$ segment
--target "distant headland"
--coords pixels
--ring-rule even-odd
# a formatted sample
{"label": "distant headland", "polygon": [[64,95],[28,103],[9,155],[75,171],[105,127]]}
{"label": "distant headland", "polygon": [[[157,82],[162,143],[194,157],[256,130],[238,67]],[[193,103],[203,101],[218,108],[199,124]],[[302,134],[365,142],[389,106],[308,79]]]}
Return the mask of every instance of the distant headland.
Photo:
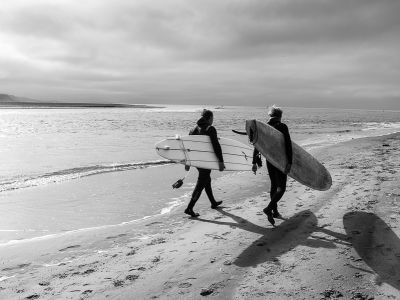
{"label": "distant headland", "polygon": [[6,94],[0,94],[0,109],[3,108],[163,108],[158,106],[153,106],[141,104],[131,104],[109,103],[101,103],[79,102],[61,102],[41,101],[33,99]]}

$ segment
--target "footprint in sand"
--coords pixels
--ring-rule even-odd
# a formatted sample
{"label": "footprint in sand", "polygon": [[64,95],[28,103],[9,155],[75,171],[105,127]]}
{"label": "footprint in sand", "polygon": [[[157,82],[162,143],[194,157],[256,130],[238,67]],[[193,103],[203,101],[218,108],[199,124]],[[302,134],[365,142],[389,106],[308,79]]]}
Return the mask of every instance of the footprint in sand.
{"label": "footprint in sand", "polygon": [[122,287],[124,285],[124,281],[120,280],[114,280],[113,283],[114,286],[117,287]]}
{"label": "footprint in sand", "polygon": [[133,281],[139,278],[139,275],[133,274],[129,274],[131,275],[127,275],[125,279],[131,281]]}
{"label": "footprint in sand", "polygon": [[86,291],[82,292],[82,295],[86,296],[92,293],[94,291],[90,290],[84,290]]}
{"label": "footprint in sand", "polygon": [[105,239],[113,239],[123,237],[127,235],[128,234],[121,234],[114,236],[110,236]]}
{"label": "footprint in sand", "polygon": [[87,275],[95,272],[95,270],[93,269],[89,269],[85,271],[81,274],[83,275]]}
{"label": "footprint in sand", "polygon": [[131,251],[126,254],[126,256],[130,256],[135,254],[136,252],[133,248]]}
{"label": "footprint in sand", "polygon": [[146,227],[155,225],[164,224],[162,222],[156,221],[145,225]]}
{"label": "footprint in sand", "polygon": [[185,282],[181,283],[177,286],[180,288],[188,288],[192,286],[192,284],[188,282]]}
{"label": "footprint in sand", "polygon": [[158,237],[160,238],[153,239],[150,243],[147,244],[148,246],[151,245],[161,244],[166,242],[166,239],[162,237]]}
{"label": "footprint in sand", "polygon": [[61,252],[71,249],[73,249],[81,247],[81,245],[71,245],[73,246],[69,246],[65,248],[58,250]]}
{"label": "footprint in sand", "polygon": [[30,263],[25,263],[27,264],[20,264],[14,267],[10,267],[2,269],[2,271],[9,271],[18,269],[22,269],[26,267],[30,266]]}

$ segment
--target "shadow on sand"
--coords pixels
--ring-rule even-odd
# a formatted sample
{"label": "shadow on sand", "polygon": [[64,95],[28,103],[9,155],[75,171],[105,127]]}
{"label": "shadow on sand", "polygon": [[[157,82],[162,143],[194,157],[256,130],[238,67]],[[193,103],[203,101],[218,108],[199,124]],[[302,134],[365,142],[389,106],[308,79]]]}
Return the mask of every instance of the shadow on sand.
{"label": "shadow on sand", "polygon": [[[377,274],[377,284],[386,283],[400,291],[400,239],[390,227],[384,221],[374,214],[360,211],[350,212],[343,216],[343,222],[346,234],[339,233],[317,226],[317,218],[311,211],[307,210],[302,211],[275,227],[262,227],[231,213],[218,209],[220,213],[234,220],[236,222],[225,222],[198,218],[199,221],[206,222],[237,228],[262,235],[255,241],[236,258],[234,264],[240,267],[254,266],[267,261],[272,261],[279,264],[278,257],[299,245],[303,245],[315,248],[335,248],[337,243],[352,246],[365,263]],[[312,236],[313,232],[321,232],[333,238],[333,240]],[[366,272],[371,272],[361,268],[357,268]]]}
{"label": "shadow on sand", "polygon": [[357,253],[372,270],[378,275],[377,282],[379,284],[384,282],[399,290],[400,288],[400,240],[390,227],[384,221],[374,214],[360,211],[356,211],[345,214],[343,218],[343,223],[348,237],[350,237],[352,245]]}
{"label": "shadow on sand", "polygon": [[262,235],[255,241],[236,258],[234,264],[240,267],[244,267],[255,266],[266,261],[272,261],[279,263],[277,259],[282,254],[299,245],[304,245],[317,248],[321,247],[326,248],[334,248],[336,244],[331,241],[320,238],[316,238],[310,237],[311,233],[323,230],[317,227],[317,218],[311,211],[307,210],[298,213],[289,219],[286,220],[277,227],[272,227],[266,228],[252,223],[247,220],[226,211],[219,209],[218,211],[222,214],[233,219],[236,222],[225,222],[198,218],[199,221],[212,223],[220,225],[226,225],[235,228],[237,228]]}

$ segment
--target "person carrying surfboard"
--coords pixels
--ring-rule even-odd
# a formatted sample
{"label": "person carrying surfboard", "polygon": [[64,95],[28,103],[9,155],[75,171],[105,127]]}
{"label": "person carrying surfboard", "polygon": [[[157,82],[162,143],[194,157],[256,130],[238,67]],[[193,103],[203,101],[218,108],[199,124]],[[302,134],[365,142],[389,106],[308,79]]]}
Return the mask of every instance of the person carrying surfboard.
{"label": "person carrying surfboard", "polygon": [[[269,222],[273,225],[275,224],[274,218],[280,218],[281,216],[278,210],[277,204],[284,194],[286,190],[287,175],[290,171],[292,164],[292,145],[290,136],[289,131],[287,125],[281,122],[282,114],[282,109],[274,105],[270,109],[268,113],[270,117],[267,124],[273,127],[283,133],[284,138],[285,142],[285,148],[288,162],[284,171],[284,173],[267,161],[267,167],[271,183],[270,194],[270,202],[267,207],[262,210],[267,216]],[[260,152],[254,147],[253,160],[253,165],[252,170],[256,175],[257,167],[256,159]]]}
{"label": "person carrying surfboard", "polygon": [[[197,121],[197,126],[190,131],[188,135],[207,135],[210,137],[213,148],[219,162],[219,170],[222,171],[225,169],[224,161],[220,144],[218,140],[216,128],[212,126],[213,120],[213,112],[209,110],[204,109],[202,113],[202,117]],[[192,194],[191,199],[187,207],[184,212],[189,215],[193,217],[197,217],[200,215],[194,212],[193,209],[204,188],[211,203],[211,208],[216,209],[223,201],[216,201],[213,195],[211,184],[211,170],[207,169],[197,168],[199,173],[198,179],[194,190]],[[186,165],[185,170],[189,172],[190,166]]]}

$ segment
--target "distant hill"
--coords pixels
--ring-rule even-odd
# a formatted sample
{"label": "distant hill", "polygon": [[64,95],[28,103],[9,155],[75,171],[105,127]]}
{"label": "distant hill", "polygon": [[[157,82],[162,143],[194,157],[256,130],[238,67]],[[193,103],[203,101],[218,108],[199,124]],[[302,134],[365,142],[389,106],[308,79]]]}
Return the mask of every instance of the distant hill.
{"label": "distant hill", "polygon": [[19,102],[40,102],[35,100],[31,99],[22,97],[17,97],[12,95],[4,94],[0,94],[0,103]]}
{"label": "distant hill", "polygon": [[127,104],[105,103],[94,103],[72,102],[57,102],[41,101],[33,99],[23,97],[19,97],[12,95],[4,94],[0,94],[0,108],[79,108],[102,107],[106,108],[115,107],[138,108],[156,108],[158,107],[138,104]]}

